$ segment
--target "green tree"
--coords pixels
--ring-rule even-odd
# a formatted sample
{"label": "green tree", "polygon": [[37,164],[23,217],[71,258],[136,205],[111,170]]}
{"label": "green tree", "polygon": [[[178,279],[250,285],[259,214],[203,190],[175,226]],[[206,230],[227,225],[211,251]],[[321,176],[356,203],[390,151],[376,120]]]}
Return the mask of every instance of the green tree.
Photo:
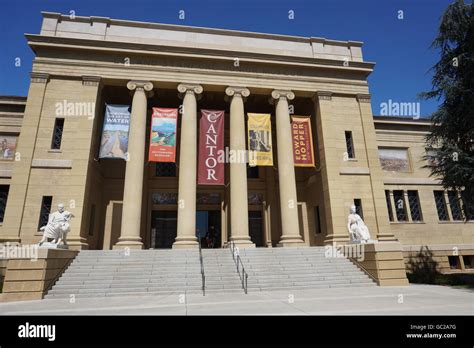
{"label": "green tree", "polygon": [[468,218],[472,218],[474,209],[474,5],[466,3],[462,0],[457,0],[448,6],[441,19],[438,35],[432,43],[431,48],[440,50],[440,61],[432,67],[433,76],[432,81],[433,89],[429,92],[421,93],[421,97],[425,99],[436,98],[440,103],[438,110],[431,115],[432,127],[426,140],[431,150],[425,157],[431,170],[431,175],[440,179],[445,189],[462,190],[465,212]]}

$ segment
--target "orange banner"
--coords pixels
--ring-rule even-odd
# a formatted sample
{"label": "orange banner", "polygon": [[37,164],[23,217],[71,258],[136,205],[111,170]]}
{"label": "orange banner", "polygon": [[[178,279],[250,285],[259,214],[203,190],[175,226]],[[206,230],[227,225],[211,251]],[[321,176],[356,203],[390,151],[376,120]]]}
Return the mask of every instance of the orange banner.
{"label": "orange banner", "polygon": [[151,126],[149,152],[149,162],[175,162],[176,152],[176,133],[177,125],[178,109],[160,108],[153,108]]}
{"label": "orange banner", "polygon": [[302,116],[292,116],[292,137],[293,145],[294,163],[295,167],[314,167],[315,165],[312,137],[310,117]]}

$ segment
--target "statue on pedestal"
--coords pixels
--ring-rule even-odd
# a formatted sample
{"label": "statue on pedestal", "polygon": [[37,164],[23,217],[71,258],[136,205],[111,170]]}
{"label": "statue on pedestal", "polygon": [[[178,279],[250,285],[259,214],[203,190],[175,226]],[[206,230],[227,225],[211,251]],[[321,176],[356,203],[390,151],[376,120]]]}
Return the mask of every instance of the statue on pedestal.
{"label": "statue on pedestal", "polygon": [[350,213],[348,217],[348,230],[351,238],[351,242],[358,243],[367,243],[371,239],[369,231],[367,227],[361,217],[356,213],[356,208],[353,204],[350,209]]}
{"label": "statue on pedestal", "polygon": [[[74,215],[70,212],[66,211],[63,204],[59,202],[58,206],[58,210],[49,215],[49,219],[47,225],[40,228],[41,231],[43,231],[43,236],[41,240],[38,245],[41,246],[46,242],[51,245],[56,247],[60,246],[67,247],[67,235],[70,230],[70,226],[69,222]],[[51,243],[49,243],[49,239],[52,239]]]}

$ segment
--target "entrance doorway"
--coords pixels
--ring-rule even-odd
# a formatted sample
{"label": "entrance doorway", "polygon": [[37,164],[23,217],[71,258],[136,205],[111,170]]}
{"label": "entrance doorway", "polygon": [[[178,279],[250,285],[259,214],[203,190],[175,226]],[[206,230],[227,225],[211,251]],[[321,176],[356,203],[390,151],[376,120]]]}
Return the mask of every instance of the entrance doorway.
{"label": "entrance doorway", "polygon": [[171,248],[174,242],[177,235],[177,211],[152,211],[151,228],[151,248],[155,249],[160,248]]}
{"label": "entrance doorway", "polygon": [[201,248],[220,248],[222,244],[221,231],[221,211],[203,210],[198,210],[196,213],[196,235],[201,244]]}
{"label": "entrance doorway", "polygon": [[249,233],[251,240],[255,245],[257,247],[263,247],[264,245],[263,234],[263,225],[262,212],[260,211],[249,211]]}

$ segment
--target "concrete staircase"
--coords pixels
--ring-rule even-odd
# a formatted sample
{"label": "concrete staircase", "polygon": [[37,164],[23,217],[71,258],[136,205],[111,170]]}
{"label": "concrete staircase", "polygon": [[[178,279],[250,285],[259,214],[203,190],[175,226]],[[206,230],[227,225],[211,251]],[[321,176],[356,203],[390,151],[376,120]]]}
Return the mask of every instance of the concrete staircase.
{"label": "concrete staircase", "polygon": [[122,250],[97,251],[93,250],[85,250],[80,252],[76,258],[44,298],[68,298],[73,294],[77,297],[90,297],[134,295],[152,293],[173,293],[182,294],[188,291],[200,292],[202,287],[199,254],[198,250],[130,250],[128,255]]}
{"label": "concrete staircase", "polygon": [[[189,292],[202,293],[201,271],[198,250],[130,250],[128,256],[123,250],[99,251],[85,250],[80,252],[76,258],[48,293],[45,298],[91,297],[160,294],[183,294]],[[343,258],[326,258],[322,247],[278,248],[239,249],[240,256],[248,274],[248,291],[297,288],[314,288],[368,286],[375,286],[374,282],[347,259]],[[240,279],[229,249],[202,249],[204,269],[206,278],[206,292],[243,292]]]}
{"label": "concrete staircase", "polygon": [[[75,259],[44,298],[69,298],[72,294],[76,297],[90,297],[159,294],[183,294],[189,292],[202,293],[202,278],[198,250],[131,250],[127,256],[123,250],[100,251],[84,250]],[[229,249],[203,250],[203,260],[206,277],[206,292],[219,291],[242,291],[240,280],[230,253]]]}
{"label": "concrete staircase", "polygon": [[300,248],[272,248],[240,249],[239,253],[248,275],[248,291],[287,289],[351,287],[368,286],[376,286],[375,282],[349,260],[345,258],[331,258],[325,257],[325,247],[302,247]]}

